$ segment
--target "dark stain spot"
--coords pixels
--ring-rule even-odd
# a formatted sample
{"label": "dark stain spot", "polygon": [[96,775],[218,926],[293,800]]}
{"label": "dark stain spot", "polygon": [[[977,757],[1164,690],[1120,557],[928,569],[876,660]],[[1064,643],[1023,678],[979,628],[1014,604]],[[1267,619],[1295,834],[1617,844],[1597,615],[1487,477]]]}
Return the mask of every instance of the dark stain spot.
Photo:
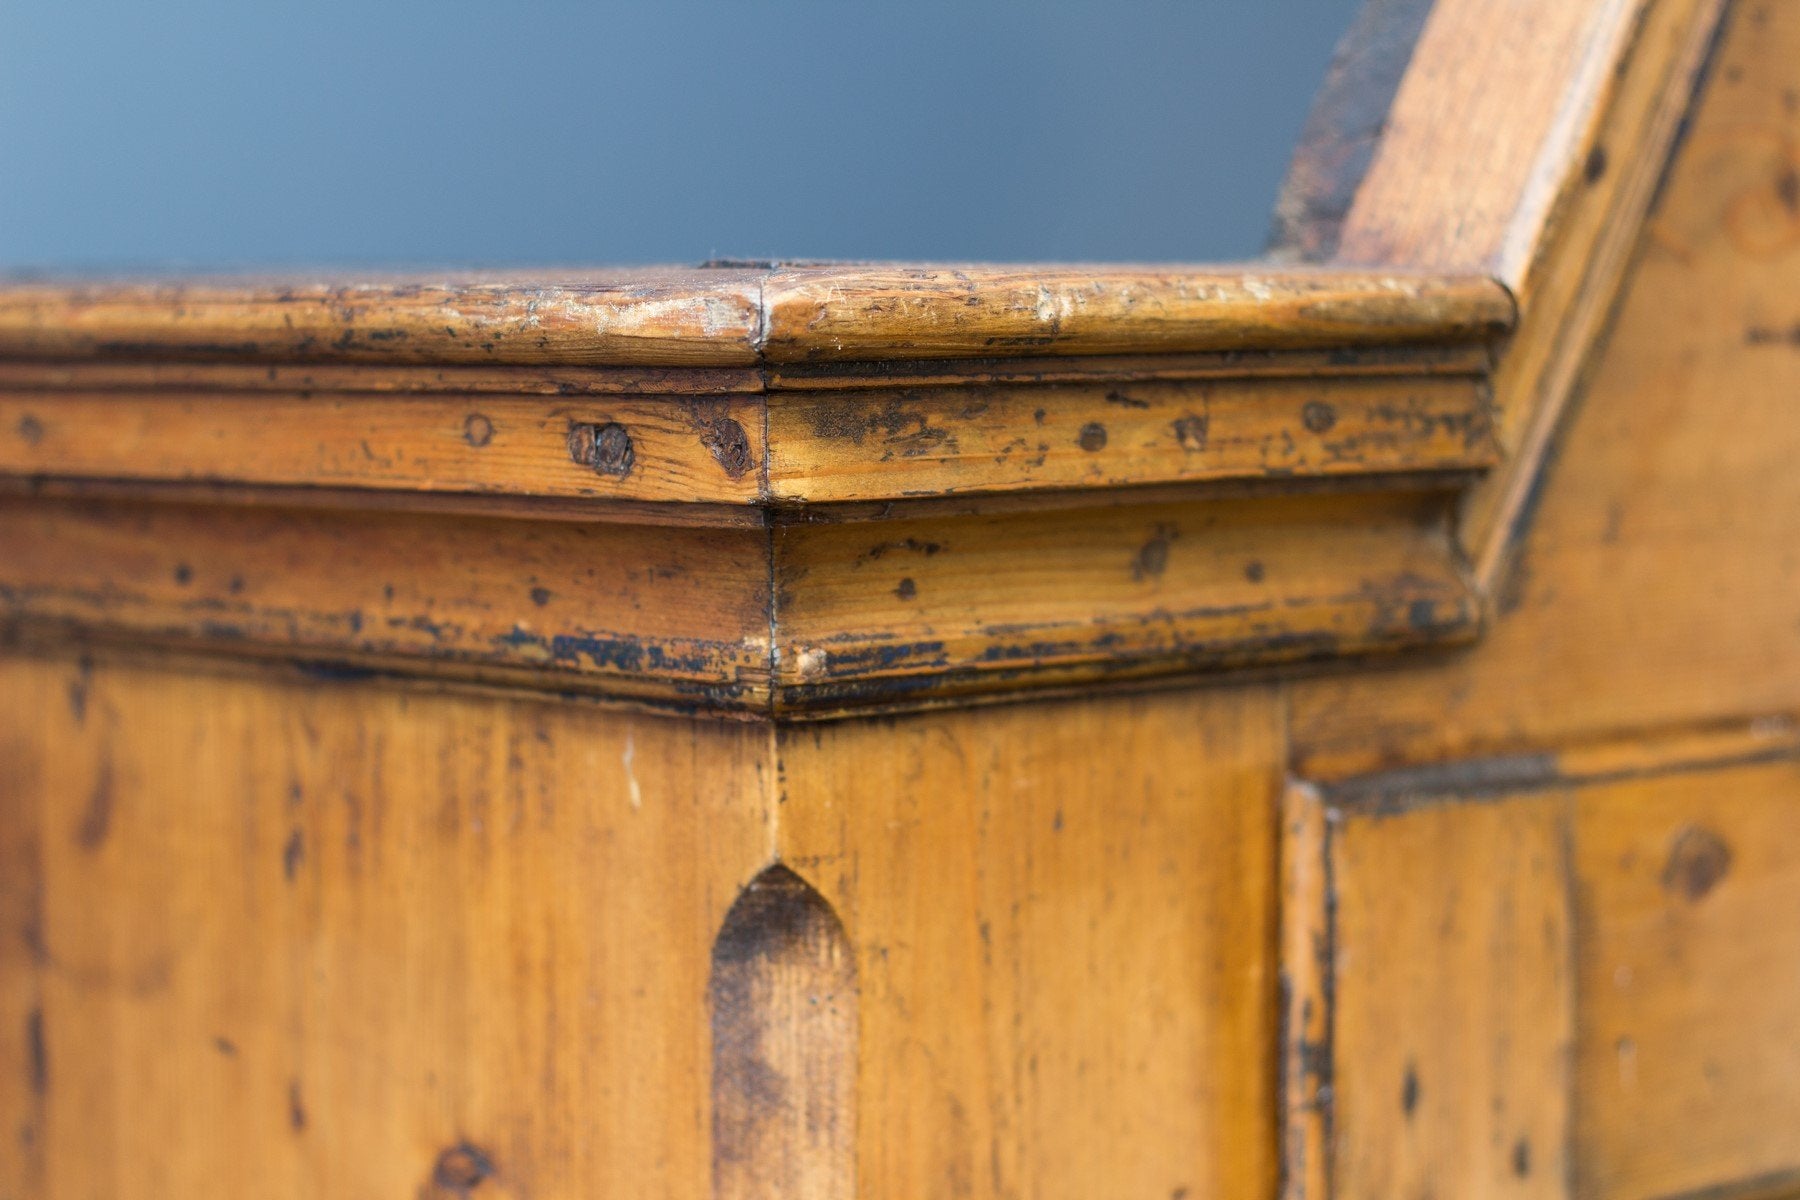
{"label": "dark stain spot", "polygon": [[480,448],[487,446],[491,441],[495,430],[492,421],[482,413],[471,413],[465,419],[463,435],[465,440],[471,447]]}
{"label": "dark stain spot", "polygon": [[1170,1200],[1187,1200],[1189,1193],[1189,1189],[1185,1186],[1177,1186],[1170,1191]]}
{"label": "dark stain spot", "polygon": [[551,591],[545,587],[540,586],[531,588],[529,595],[533,603],[540,607],[547,605],[552,597]]}
{"label": "dark stain spot", "polygon": [[1173,422],[1173,429],[1178,442],[1188,452],[1197,452],[1206,449],[1208,434],[1208,418],[1194,414],[1187,414]]}
{"label": "dark stain spot", "polygon": [[1054,815],[1052,826],[1054,832],[1059,832],[1063,830],[1065,823],[1065,816],[1063,810],[1059,808]]}
{"label": "dark stain spot", "polygon": [[1775,187],[1777,198],[1790,215],[1800,215],[1800,170],[1790,163],[1776,178]]}
{"label": "dark stain spot", "polygon": [[1337,417],[1334,408],[1329,404],[1319,401],[1312,401],[1305,404],[1302,411],[1302,420],[1306,429],[1316,434],[1326,433],[1336,425]]}
{"label": "dark stain spot", "polygon": [[49,1092],[49,1069],[42,1008],[32,1008],[26,1016],[26,1034],[29,1082],[33,1093],[41,1097]]}
{"label": "dark stain spot", "polygon": [[185,586],[192,581],[193,573],[191,566],[185,563],[178,563],[174,569],[173,574],[174,581],[179,585]]}
{"label": "dark stain spot", "polygon": [[1096,452],[1101,450],[1106,446],[1108,438],[1107,431],[1102,424],[1095,422],[1090,422],[1083,427],[1079,434],[1078,443],[1083,450],[1089,452]]}
{"label": "dark stain spot", "polygon": [[571,426],[567,441],[569,452],[573,461],[589,466],[598,474],[622,478],[630,474],[635,458],[635,450],[627,430],[616,422],[601,425],[577,424]]}
{"label": "dark stain spot", "polygon": [[1133,561],[1132,572],[1134,579],[1141,581],[1162,576],[1166,568],[1173,531],[1160,529],[1138,549]]}
{"label": "dark stain spot", "polygon": [[90,851],[100,848],[108,836],[114,804],[113,768],[110,760],[102,758],[95,781],[75,832],[77,844]]}
{"label": "dark stain spot", "polygon": [[1105,399],[1108,403],[1134,409],[1149,409],[1149,402],[1133,397],[1120,390],[1113,390],[1106,393]]}
{"label": "dark stain spot", "polygon": [[1244,571],[1244,576],[1247,581],[1253,583],[1261,583],[1265,577],[1265,566],[1259,561],[1253,560],[1245,564]]}
{"label": "dark stain spot", "polygon": [[1727,873],[1732,861],[1732,853],[1728,845],[1714,832],[1698,825],[1686,825],[1677,833],[1671,845],[1670,853],[1661,875],[1661,883],[1666,890],[1691,902],[1697,901],[1710,892]]}
{"label": "dark stain spot", "polygon": [[721,416],[703,422],[700,427],[700,440],[730,478],[739,479],[751,465],[751,453],[747,435],[741,424],[733,418]]}
{"label": "dark stain spot", "polygon": [[1800,347],[1800,322],[1785,329],[1762,327],[1751,327],[1746,330],[1745,337],[1746,342],[1751,345],[1784,345]]}
{"label": "dark stain spot", "polygon": [[941,544],[936,542],[923,541],[909,537],[900,541],[879,543],[871,547],[858,558],[857,565],[865,561],[875,561],[896,550],[917,553],[929,558],[941,552],[943,548]]}
{"label": "dark stain spot", "polygon": [[1409,603],[1407,611],[1408,623],[1412,629],[1420,631],[1431,630],[1435,624],[1435,603],[1428,599],[1418,599]]}
{"label": "dark stain spot", "polygon": [[1512,1168],[1515,1176],[1522,1179],[1529,1176],[1531,1167],[1531,1154],[1528,1139],[1521,1138],[1514,1145],[1511,1156]]}
{"label": "dark stain spot", "polygon": [[1033,416],[1036,424],[1041,427],[1045,422],[1047,414],[1045,408],[1038,408],[1034,410]]}
{"label": "dark stain spot", "polygon": [[1420,1094],[1420,1086],[1415,1069],[1409,1062],[1404,1075],[1401,1096],[1402,1113],[1410,1120],[1416,1109]]}
{"label": "dark stain spot", "polygon": [[915,581],[908,576],[900,580],[894,594],[901,600],[911,600],[916,596],[917,592]]}
{"label": "dark stain spot", "polygon": [[26,414],[19,419],[17,426],[17,431],[20,437],[29,445],[36,446],[41,440],[44,433],[44,428],[42,424],[34,415]]}
{"label": "dark stain spot", "polygon": [[241,594],[245,587],[245,581],[241,575],[232,575],[228,582],[228,591],[234,595]]}
{"label": "dark stain spot", "polygon": [[483,1150],[467,1142],[461,1142],[439,1153],[433,1168],[432,1181],[437,1187],[462,1192],[472,1190],[495,1172],[490,1158]]}
{"label": "dark stain spot", "polygon": [[72,717],[77,725],[84,723],[87,707],[89,680],[88,671],[84,663],[81,673],[69,683],[67,689],[68,706]]}
{"label": "dark stain spot", "polygon": [[226,1057],[235,1057],[239,1049],[233,1041],[223,1036],[215,1036],[213,1040],[214,1048],[222,1055]]}
{"label": "dark stain spot", "polygon": [[299,867],[304,860],[305,852],[303,831],[297,828],[292,830],[284,846],[282,856],[284,876],[290,883],[295,878]]}
{"label": "dark stain spot", "polygon": [[288,1092],[288,1120],[291,1129],[297,1133],[307,1129],[308,1119],[299,1080],[294,1079],[290,1081]]}
{"label": "dark stain spot", "polygon": [[1604,177],[1609,165],[1608,153],[1603,145],[1595,145],[1586,158],[1583,168],[1583,177],[1590,186]]}

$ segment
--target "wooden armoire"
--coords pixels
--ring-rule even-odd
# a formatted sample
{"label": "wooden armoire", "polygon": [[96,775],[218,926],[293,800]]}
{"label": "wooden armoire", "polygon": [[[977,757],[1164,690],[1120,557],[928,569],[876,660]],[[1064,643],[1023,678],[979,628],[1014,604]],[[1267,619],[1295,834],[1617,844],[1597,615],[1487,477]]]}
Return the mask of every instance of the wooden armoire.
{"label": "wooden armoire", "polygon": [[26,281],[0,286],[0,1199],[1407,1200],[1800,1197],[1800,1],[1778,0],[1375,0],[1342,44],[1293,162],[1264,261],[1207,267],[725,263],[690,269],[261,279]]}

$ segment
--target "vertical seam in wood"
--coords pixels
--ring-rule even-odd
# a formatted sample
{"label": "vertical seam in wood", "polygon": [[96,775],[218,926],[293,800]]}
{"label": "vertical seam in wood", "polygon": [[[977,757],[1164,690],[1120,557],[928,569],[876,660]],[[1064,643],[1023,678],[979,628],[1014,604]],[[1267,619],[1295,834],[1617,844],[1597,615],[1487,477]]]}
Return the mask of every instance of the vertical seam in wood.
{"label": "vertical seam in wood", "polygon": [[1578,950],[1581,918],[1576,839],[1576,819],[1579,794],[1574,788],[1565,792],[1559,815],[1560,848],[1562,856],[1560,876],[1565,914],[1565,934],[1563,952],[1566,1040],[1561,1049],[1561,1085],[1564,1096],[1564,1196],[1572,1198],[1579,1195],[1580,1175],[1577,1149],[1578,1111],[1581,1099],[1575,1085],[1575,1057],[1578,1053],[1580,1010],[1580,980]]}
{"label": "vertical seam in wood", "polygon": [[1278,1084],[1280,1195],[1283,1200],[1327,1200],[1330,1193],[1334,1022],[1332,976],[1335,941],[1330,815],[1314,785],[1289,777],[1282,792],[1279,906],[1279,968],[1281,1013],[1279,1037]]}

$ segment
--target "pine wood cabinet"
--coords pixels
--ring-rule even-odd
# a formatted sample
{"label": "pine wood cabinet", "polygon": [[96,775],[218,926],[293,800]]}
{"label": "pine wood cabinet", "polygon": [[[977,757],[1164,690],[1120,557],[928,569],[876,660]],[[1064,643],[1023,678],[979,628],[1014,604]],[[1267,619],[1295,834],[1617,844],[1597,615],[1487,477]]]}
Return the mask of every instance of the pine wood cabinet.
{"label": "pine wood cabinet", "polygon": [[1345,41],[1296,155],[1265,261],[1214,267],[731,264],[654,272],[8,283],[0,294],[0,1197],[667,1197],[673,1200],[1800,1196],[1800,258],[1800,7],[1775,0],[1376,0]]}

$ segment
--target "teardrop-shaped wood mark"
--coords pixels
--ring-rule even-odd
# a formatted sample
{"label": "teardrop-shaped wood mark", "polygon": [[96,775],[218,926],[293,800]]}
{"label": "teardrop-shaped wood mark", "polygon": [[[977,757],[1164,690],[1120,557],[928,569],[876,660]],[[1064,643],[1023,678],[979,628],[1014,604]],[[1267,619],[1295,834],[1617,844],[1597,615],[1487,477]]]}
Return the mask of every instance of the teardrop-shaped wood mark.
{"label": "teardrop-shaped wood mark", "polygon": [[854,1166],[857,988],[853,956],[840,921],[823,898],[795,873],[779,863],[764,870],[742,892],[729,911],[713,948],[710,988],[713,1039],[712,1114],[713,1200],[849,1200],[854,1194]]}

